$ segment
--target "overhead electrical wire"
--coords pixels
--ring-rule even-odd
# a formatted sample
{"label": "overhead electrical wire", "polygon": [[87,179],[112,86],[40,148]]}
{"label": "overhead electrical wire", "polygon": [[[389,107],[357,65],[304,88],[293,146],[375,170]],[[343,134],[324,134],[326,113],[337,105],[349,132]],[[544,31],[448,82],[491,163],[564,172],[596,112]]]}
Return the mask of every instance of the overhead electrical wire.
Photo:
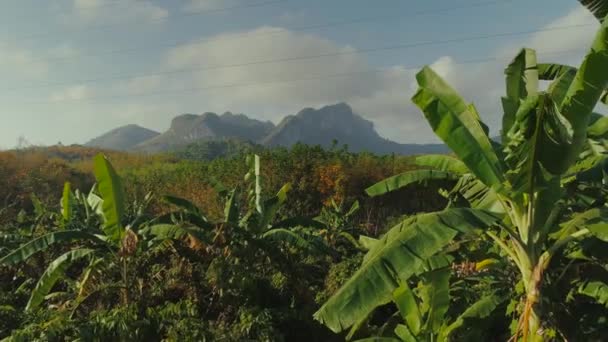
{"label": "overhead electrical wire", "polygon": [[571,25],[556,26],[540,29],[497,33],[442,40],[433,40],[417,42],[404,43],[393,45],[369,48],[356,49],[345,51],[342,50],[319,54],[300,56],[291,56],[240,63],[217,65],[205,65],[179,69],[137,74],[122,74],[105,77],[94,78],[55,82],[18,87],[3,88],[2,91],[11,91],[27,89],[31,89],[48,88],[67,85],[97,83],[120,80],[130,80],[147,77],[169,75],[199,71],[215,70],[241,67],[265,65],[317,59],[322,58],[390,51],[419,47],[440,45],[484,40],[504,37],[523,36],[538,33],[589,27],[593,24],[575,24]]}
{"label": "overhead electrical wire", "polygon": [[[147,20],[146,23],[161,23],[166,22],[167,19],[178,19],[215,13],[227,11],[246,9],[267,6],[286,2],[287,0],[271,0],[267,1],[250,4],[214,9],[201,10],[188,12],[171,16],[170,18],[166,17]],[[63,34],[75,32],[78,33],[110,29],[116,27],[125,27],[142,24],[139,22],[129,22],[127,23],[116,23],[93,25],[87,27],[61,32]],[[38,38],[46,38],[57,33],[39,32],[18,37],[19,40],[28,40]]]}
{"label": "overhead electrical wire", "polygon": [[36,59],[32,59],[29,63],[71,60],[86,57],[96,57],[117,54],[124,54],[160,48],[174,47],[187,44],[190,45],[203,44],[215,41],[222,41],[236,39],[244,37],[254,37],[274,35],[280,34],[287,30],[294,32],[323,29],[356,24],[399,19],[437,14],[460,10],[492,6],[500,4],[510,3],[516,0],[493,0],[487,1],[477,2],[470,4],[437,9],[429,9],[397,15],[363,17],[325,23],[273,29],[263,32],[257,32],[233,33],[228,36],[216,37],[207,37],[202,39],[178,41],[166,42],[159,44],[122,48],[81,54],[70,56],[61,56]]}
{"label": "overhead electrical wire", "polygon": [[[132,94],[100,96],[90,97],[79,99],[46,100],[42,101],[25,102],[21,103],[30,105],[41,104],[53,104],[69,102],[78,103],[94,103],[99,101],[103,101],[128,98],[174,94],[198,92],[209,90],[213,90],[259,86],[278,84],[290,84],[294,83],[344,77],[352,77],[361,75],[382,73],[391,70],[390,66],[383,68],[379,68],[366,70],[347,72],[301,78],[242,83],[222,84],[199,87],[193,87],[180,89],[144,92]],[[481,64],[509,60],[513,56],[494,56],[484,58],[472,59],[452,62],[455,65],[462,65]],[[538,54],[549,55],[555,54],[562,55],[570,53],[581,52],[578,48],[565,50],[539,51]],[[425,64],[420,65],[399,68],[404,71],[420,70]]]}

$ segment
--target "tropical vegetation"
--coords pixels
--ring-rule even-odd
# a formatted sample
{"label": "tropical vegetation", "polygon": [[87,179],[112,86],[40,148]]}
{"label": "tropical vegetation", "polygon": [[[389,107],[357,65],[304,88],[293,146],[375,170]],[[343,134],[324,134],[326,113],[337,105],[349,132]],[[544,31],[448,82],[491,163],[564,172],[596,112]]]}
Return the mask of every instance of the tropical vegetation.
{"label": "tropical vegetation", "polygon": [[291,148],[266,148],[239,142],[195,144],[173,154],[141,155],[76,146],[22,149],[0,152],[0,338],[9,341],[109,340],[128,341],[496,341],[603,341],[608,334],[608,118],[596,111],[608,101],[608,1],[580,0],[601,22],[587,54],[579,67],[539,62],[535,50],[524,47],[505,68],[506,94],[502,99],[502,129],[495,139],[477,109],[428,66],[417,73],[418,92],[412,97],[435,133],[453,153],[409,157],[349,152],[347,148],[296,145]]}

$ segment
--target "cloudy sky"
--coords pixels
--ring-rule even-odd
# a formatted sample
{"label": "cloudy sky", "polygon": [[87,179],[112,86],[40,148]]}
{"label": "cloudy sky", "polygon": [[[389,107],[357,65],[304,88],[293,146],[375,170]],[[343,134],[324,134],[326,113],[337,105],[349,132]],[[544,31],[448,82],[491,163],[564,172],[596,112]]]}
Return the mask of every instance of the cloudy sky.
{"label": "cloudy sky", "polygon": [[400,142],[423,143],[436,141],[421,114],[409,101],[415,90],[414,74],[423,64],[430,64],[468,99],[476,104],[485,120],[495,127],[500,118],[499,98],[503,91],[502,73],[505,63],[523,46],[538,49],[540,60],[577,64],[591,40],[598,24],[575,0],[305,0],[6,0],[0,14],[0,149],[14,146],[21,135],[34,144],[81,143],[117,126],[134,123],[159,131],[167,128],[172,117],[182,113],[222,112],[231,111],[274,122],[305,107],[314,107],[346,101],[362,116],[373,121],[381,135]]}

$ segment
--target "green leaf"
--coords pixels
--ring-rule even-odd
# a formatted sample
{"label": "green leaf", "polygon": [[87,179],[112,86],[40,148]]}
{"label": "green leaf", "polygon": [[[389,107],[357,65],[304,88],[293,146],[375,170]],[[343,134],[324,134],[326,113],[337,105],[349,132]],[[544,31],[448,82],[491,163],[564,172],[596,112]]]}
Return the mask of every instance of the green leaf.
{"label": "green leaf", "polygon": [[228,199],[225,205],[224,213],[225,217],[225,223],[231,223],[236,224],[238,221],[239,212],[237,204],[238,188],[235,188],[229,192]]}
{"label": "green leaf", "polygon": [[395,334],[404,342],[417,342],[417,340],[407,326],[400,324],[399,323],[395,329]]}
{"label": "green leaf", "polygon": [[538,93],[539,71],[537,67],[537,60],[535,50],[523,48],[519,53],[507,67],[505,70],[507,96],[502,99],[503,107],[503,111],[502,140],[505,145],[509,140],[507,134],[515,122],[517,112],[522,101],[529,96],[534,96]]}
{"label": "green leaf", "polygon": [[598,281],[593,281],[585,283],[578,288],[578,293],[592,298],[596,300],[600,304],[605,305],[608,309],[608,285],[602,282]]}
{"label": "green leaf", "polygon": [[261,219],[259,222],[259,227],[261,231],[265,231],[268,227],[282,204],[284,204],[287,199],[287,195],[291,188],[291,184],[289,183],[283,185],[283,186],[274,197],[271,198],[264,202],[263,206],[263,210],[261,213]]}
{"label": "green leaf", "polygon": [[0,264],[7,264],[7,265],[19,263],[24,261],[37,252],[46,250],[50,246],[58,242],[82,240],[89,240],[95,242],[102,243],[104,242],[94,235],[81,231],[61,231],[50,233],[35,239],[29,242],[15,250],[0,259]]}
{"label": "green leaf", "polygon": [[29,311],[38,307],[43,302],[45,297],[50,291],[58,280],[63,276],[67,268],[75,261],[89,255],[95,251],[88,249],[77,249],[68,252],[55,259],[47,268],[38,281],[37,285],[34,289],[26,306],[26,311]]}
{"label": "green leaf", "polygon": [[61,212],[64,224],[68,222],[72,219],[73,213],[73,205],[74,201],[73,196],[71,191],[71,187],[69,182],[65,182],[61,202]]}
{"label": "green leaf", "polygon": [[578,0],[581,4],[587,8],[598,20],[603,21],[608,13],[608,1],[604,0]]}
{"label": "green leaf", "polygon": [[422,287],[419,286],[421,300],[420,311],[426,314],[426,321],[424,325],[427,331],[437,332],[444,322],[445,316],[449,307],[450,300],[449,291],[449,281],[451,274],[451,269],[447,268],[443,268],[432,272],[426,273],[421,276],[423,278]]}
{"label": "green leaf", "polygon": [[260,169],[261,167],[260,158],[257,154],[255,155],[254,156],[254,164],[255,186],[255,202],[257,211],[261,214],[263,213],[264,209],[262,205],[262,195],[261,176]]}
{"label": "green leaf", "polygon": [[366,259],[359,269],[315,314],[315,318],[336,332],[346,329],[373,311],[377,306],[388,303],[391,299],[393,291],[425,265],[427,260],[441,250],[461,232],[470,233],[478,229],[487,228],[501,219],[497,216],[481,210],[458,208],[434,213],[424,214],[409,218],[388,231],[366,255]]}
{"label": "green leaf", "polygon": [[375,184],[369,187],[365,190],[368,196],[375,197],[397,190],[414,183],[418,183],[431,180],[454,180],[458,179],[458,175],[449,172],[430,170],[416,170],[412,171],[408,171],[398,175],[390,177]]}
{"label": "green leaf", "polygon": [[441,331],[440,335],[439,340],[449,340],[451,333],[464,325],[466,320],[472,318],[485,318],[489,316],[503,300],[497,296],[493,294],[483,297],[472,305],[467,309],[451,324]]}
{"label": "green leaf", "polygon": [[605,68],[608,63],[608,22],[604,21],[597,33],[591,48],[577,72],[564,97],[563,101],[559,106],[558,110],[571,125],[573,132],[572,143],[567,145],[561,144],[550,144],[545,147],[543,155],[552,155],[560,157],[558,161],[547,170],[554,174],[560,174],[566,171],[576,160],[586,140],[587,126],[592,113],[601,96],[608,85],[608,73],[604,72]]}
{"label": "green leaf", "polygon": [[446,155],[435,155],[431,154],[429,155],[424,155],[416,157],[414,161],[415,165],[432,169],[432,170],[448,172],[459,175],[461,175],[470,172],[466,166],[463,162],[456,158],[452,156]]}
{"label": "green leaf", "polygon": [[328,247],[317,237],[313,236],[309,236],[305,237],[291,230],[280,228],[275,228],[269,230],[262,234],[262,238],[271,241],[289,244],[298,248],[315,253],[329,253],[330,251]]}
{"label": "green leaf", "polygon": [[550,235],[550,237],[556,240],[560,240],[565,238],[575,232],[587,228],[597,237],[602,240],[608,241],[608,210],[603,208],[593,208],[581,213],[577,213],[569,220],[561,224],[561,229],[558,231]]}
{"label": "green leaf", "polygon": [[504,180],[502,166],[493,148],[491,143],[480,122],[478,117],[457,93],[430,68],[426,67],[417,74],[419,89],[412,100],[424,113],[435,133],[445,142],[472,173],[488,186],[500,189]]}
{"label": "green leaf", "polygon": [[422,326],[422,318],[414,294],[405,282],[393,292],[393,299],[404,321],[407,325],[409,331],[414,335],[418,335]]}
{"label": "green leaf", "polygon": [[204,217],[204,216],[200,210],[195,204],[190,201],[186,199],[174,196],[168,195],[166,195],[162,197],[164,201],[173,205],[187,212],[193,213],[198,215],[202,217]]}
{"label": "green leaf", "polygon": [[325,224],[314,219],[309,218],[305,217],[292,217],[272,224],[272,228],[292,228],[299,227],[314,228],[321,229],[326,228],[326,224]]}
{"label": "green leaf", "polygon": [[196,205],[190,201],[186,199],[174,196],[167,195],[163,196],[164,201],[173,205],[179,208],[185,212],[181,215],[173,215],[183,219],[201,228],[208,229],[214,228],[213,226],[207,219],[200,209]]}
{"label": "green leaf", "polygon": [[576,72],[576,68],[572,66],[554,63],[539,63],[537,64],[539,79],[544,80],[551,81],[559,78],[565,74],[572,72]]}
{"label": "green leaf", "polygon": [[178,225],[166,224],[159,224],[148,227],[150,234],[160,239],[177,240],[183,239],[185,236],[189,236],[201,242],[209,243],[212,241],[208,235],[209,231],[204,230],[198,227],[191,227]]}
{"label": "green leaf", "polygon": [[103,199],[95,193],[97,190],[97,184],[95,184],[91,189],[87,197],[87,202],[90,207],[99,217],[103,218],[104,215],[103,210]]}
{"label": "green leaf", "polygon": [[587,129],[587,135],[591,137],[595,137],[597,138],[601,137],[605,137],[608,132],[608,117],[597,114],[594,113],[595,119],[589,126]]}
{"label": "green leaf", "polygon": [[358,200],[354,201],[347,213],[344,215],[347,217],[349,217],[355,214],[360,209],[360,205]]}
{"label": "green leaf", "polygon": [[373,238],[363,235],[360,235],[359,238],[359,245],[368,251],[375,247],[376,243],[380,240]]}
{"label": "green leaf", "polygon": [[102,154],[98,154],[94,159],[94,171],[98,186],[98,190],[103,200],[102,206],[104,221],[104,231],[109,238],[116,243],[120,242],[124,236],[125,232],[121,222],[124,214],[124,196],[123,189],[120,178],[106,157]]}
{"label": "green leaf", "polygon": [[458,193],[468,202],[470,206],[477,209],[486,210],[498,213],[504,212],[504,208],[500,202],[496,193],[493,189],[489,188],[472,175],[463,175],[452,190],[452,193]]}

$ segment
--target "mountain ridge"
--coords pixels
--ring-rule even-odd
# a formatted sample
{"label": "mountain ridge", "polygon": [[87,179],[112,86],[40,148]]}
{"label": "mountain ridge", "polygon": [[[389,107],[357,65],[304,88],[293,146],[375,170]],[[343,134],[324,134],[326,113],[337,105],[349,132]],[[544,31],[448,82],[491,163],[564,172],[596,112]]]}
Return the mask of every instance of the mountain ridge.
{"label": "mountain ridge", "polygon": [[84,144],[84,146],[93,147],[123,151],[129,150],[141,143],[160,135],[160,133],[135,124],[129,124],[115,128],[97,137],[90,140]]}
{"label": "mountain ridge", "polygon": [[[284,146],[289,147],[297,143],[327,147],[332,146],[336,141],[342,145],[347,145],[349,150],[355,152],[370,152],[378,154],[401,154],[444,153],[448,151],[444,144],[403,144],[392,141],[379,135],[372,122],[359,115],[346,103],[338,103],[318,108],[304,108],[294,115],[287,115],[275,126],[272,122],[253,119],[243,114],[224,113],[220,115],[210,112],[200,114],[181,114],[172,119],[169,129],[137,143],[128,147],[120,146],[122,150],[129,150],[152,153],[174,151],[186,148],[188,145],[209,141],[239,140],[253,143],[268,147]],[[104,142],[102,138],[110,134],[113,130],[89,142]],[[136,125],[128,125],[120,128],[135,126],[142,128]]]}

